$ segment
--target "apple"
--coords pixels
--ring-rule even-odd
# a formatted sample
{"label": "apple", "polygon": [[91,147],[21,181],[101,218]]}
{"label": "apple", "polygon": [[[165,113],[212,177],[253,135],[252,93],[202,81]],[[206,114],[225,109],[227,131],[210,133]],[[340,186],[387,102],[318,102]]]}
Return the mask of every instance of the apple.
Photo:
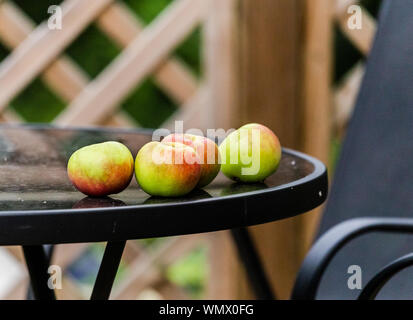
{"label": "apple", "polygon": [[264,125],[252,123],[243,126],[237,130],[229,134],[219,147],[221,159],[221,170],[227,177],[235,181],[245,182],[250,183],[261,182],[276,171],[280,163],[282,151],[278,137],[268,128]]}
{"label": "apple", "polygon": [[199,158],[194,149],[184,144],[176,142],[155,142],[148,143],[141,148],[136,156],[135,165],[135,176],[141,188],[147,193],[153,196],[172,197],[182,196],[189,193],[195,188],[199,181],[201,176],[201,167]]}
{"label": "apple", "polygon": [[189,134],[178,134],[174,133],[176,134],[171,134],[165,137],[161,142],[177,142],[182,143],[193,148],[197,153],[200,159],[201,169],[201,177],[198,183],[197,187],[201,188],[207,185],[213,181],[218,174],[220,169],[219,152],[218,147],[215,142],[208,138],[200,136]]}
{"label": "apple", "polygon": [[133,171],[134,163],[132,154],[126,146],[118,142],[112,141],[101,143],[86,146],[74,152],[71,156],[68,162],[67,169],[68,175],[70,180],[79,191],[87,195],[94,197],[101,197],[118,193],[125,189],[129,184],[133,175]]}

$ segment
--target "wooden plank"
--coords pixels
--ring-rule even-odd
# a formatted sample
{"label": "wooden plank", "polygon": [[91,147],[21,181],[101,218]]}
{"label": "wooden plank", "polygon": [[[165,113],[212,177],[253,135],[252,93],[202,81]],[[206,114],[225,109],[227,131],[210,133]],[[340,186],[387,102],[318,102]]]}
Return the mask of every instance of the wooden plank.
{"label": "wooden plank", "polygon": [[129,240],[131,241],[127,241],[125,247],[124,251],[122,255],[122,262],[128,265],[134,261],[139,255],[144,254],[145,254],[145,250],[143,246],[138,241],[134,240]]}
{"label": "wooden plank", "polygon": [[[181,61],[176,58],[169,58],[166,62],[162,63],[154,71],[154,77],[156,81],[165,92],[179,105],[185,103],[195,92],[197,88],[197,80],[190,69]],[[97,26],[121,47],[125,47],[130,44],[143,29],[142,23],[123,3],[116,2],[108,8],[104,12],[97,20]]]}
{"label": "wooden plank", "polygon": [[[88,245],[85,242],[80,244],[74,244],[56,245],[52,263],[61,267],[63,271],[84,252]],[[76,287],[70,280],[64,277],[62,286],[64,290],[57,290],[56,292],[59,298],[70,299],[76,299],[81,297]],[[28,274],[7,294],[6,299],[24,299],[27,292],[28,280]],[[13,256],[19,261],[24,264],[24,261],[21,248],[20,246],[9,246],[6,247]]]}
{"label": "wooden plank", "polygon": [[[143,290],[136,296],[135,300],[163,300],[164,298],[158,291],[152,288],[147,288]],[[132,298],[133,300],[133,297]]]}
{"label": "wooden plank", "polygon": [[[203,128],[229,129],[239,127],[241,123],[241,114],[238,100],[239,96],[236,91],[239,87],[238,82],[238,60],[236,54],[239,48],[236,40],[239,36],[237,22],[236,7],[239,1],[230,0],[226,1],[213,0],[209,2],[205,25],[203,30],[204,46],[205,93],[204,102],[199,104],[200,111],[188,108],[187,118],[189,122],[195,119],[195,123]],[[241,282],[245,282],[243,272],[239,265],[237,256],[234,250],[229,231],[208,234],[208,259],[210,276],[208,280],[206,296],[207,299],[232,299],[240,297],[245,298],[240,288]],[[201,111],[208,113],[205,116]]]}
{"label": "wooden plank", "polygon": [[56,245],[54,249],[53,259],[52,263],[60,266],[63,270],[80,257],[85,251],[88,248],[89,244],[85,243],[76,243],[74,244],[66,244]]}
{"label": "wooden plank", "polygon": [[60,290],[55,290],[57,300],[81,300],[86,298],[82,293],[78,286],[72,281],[67,277],[63,277],[62,282],[62,289]]}
{"label": "wooden plank", "polygon": [[348,14],[347,12],[349,7],[353,5],[358,5],[360,2],[360,0],[334,0],[334,10],[336,17],[341,17]]}
{"label": "wooden plank", "polygon": [[[68,57],[63,55],[46,68],[42,74],[42,78],[44,82],[66,102],[69,102],[75,98],[89,82],[89,76]],[[5,2],[0,5],[0,40],[8,47],[12,49],[16,47],[28,37],[34,28],[34,24],[20,9],[10,2]],[[115,115],[111,120],[117,126],[136,127],[136,122],[122,114],[118,116]],[[21,118],[10,110],[6,110],[2,117],[5,122],[23,122]]]}
{"label": "wooden plank", "polygon": [[44,72],[42,76],[43,79],[48,86],[62,98],[64,102],[69,102],[76,97],[87,84],[89,81],[87,74],[74,63],[71,59],[66,56],[62,56],[57,60],[50,65]]}
{"label": "wooden plank", "polygon": [[[42,77],[45,82],[54,91],[66,102],[72,100],[82,89],[89,81],[87,75],[69,58],[64,56],[58,59],[45,69]],[[34,29],[35,25],[20,9],[10,2],[5,2],[0,7],[0,39],[8,48],[13,49],[19,46],[30,34]]]}
{"label": "wooden plank", "polygon": [[66,0],[62,5],[62,16],[64,27],[60,30],[50,30],[45,22],[40,25],[21,43],[17,49],[4,60],[0,66],[0,86],[2,90],[0,93],[0,111],[7,107],[8,103],[52,61],[57,57],[90,22],[94,20],[99,13],[112,1],[110,0],[96,0],[92,1],[72,0]]}
{"label": "wooden plank", "polygon": [[26,19],[22,19],[22,17],[19,11],[21,11],[11,2],[7,1],[7,2],[0,3],[0,37],[3,44],[9,48],[14,48],[18,46],[27,36],[34,28],[34,24],[30,21]]}
{"label": "wooden plank", "polygon": [[[333,28],[333,4],[331,0],[306,0],[305,5],[305,15],[304,19],[305,23],[305,38],[303,52],[303,92],[302,96],[303,128],[303,144],[301,149],[305,152],[314,156],[328,164],[330,142],[331,140],[331,118],[332,110],[331,106],[332,68],[333,36],[332,32]],[[301,253],[304,257],[311,246],[319,224],[322,208],[319,208],[301,217],[302,232],[297,232],[302,239]]]}
{"label": "wooden plank", "polygon": [[0,122],[11,123],[19,123],[23,122],[23,120],[14,110],[10,109],[5,109],[1,115],[0,113]]}
{"label": "wooden plank", "polygon": [[[278,135],[283,146],[287,147],[298,148],[302,146],[302,108],[301,104],[302,84],[302,49],[304,36],[303,15],[303,0],[263,0],[259,1],[249,0],[241,0],[237,15],[237,29],[239,33],[238,40],[236,44],[238,55],[237,87],[236,91],[242,123],[258,122],[268,126]],[[302,260],[302,239],[296,236],[302,228],[301,220],[293,218],[265,225],[249,228],[257,246],[268,276],[279,298],[284,299],[289,298],[291,289]],[[233,271],[233,280],[239,288],[232,298],[250,298],[251,294],[245,277],[241,277],[239,272]]]}
{"label": "wooden plank", "polygon": [[15,286],[3,299],[6,300],[24,300],[26,299],[28,284],[29,286],[29,277],[27,276]]}
{"label": "wooden plank", "polygon": [[199,0],[179,0],[174,2],[150,25],[105,69],[72,103],[69,107],[70,111],[64,112],[55,121],[63,125],[75,124],[80,125],[99,122],[109,113],[113,112],[116,107],[129,92],[164,60],[167,56],[201,20],[204,12],[203,1]]}
{"label": "wooden plank", "polygon": [[210,109],[208,105],[209,97],[206,88],[203,86],[198,89],[198,90],[191,99],[186,102],[180,109],[159,127],[164,128],[174,131],[175,127],[175,121],[183,121],[184,131],[191,128],[195,128],[203,130],[207,129],[206,125],[205,120],[208,116]]}
{"label": "wooden plank", "polygon": [[209,91],[208,112],[209,116],[205,119],[207,127],[228,129],[235,125],[240,124],[240,118],[238,117],[236,95],[234,91],[236,90],[237,72],[237,64],[235,47],[236,37],[236,20],[235,16],[237,1],[231,0],[224,1],[218,0],[209,0],[208,15],[204,29],[205,48],[204,56],[205,60],[206,86]]}
{"label": "wooden plank", "polygon": [[3,248],[7,249],[10,254],[18,261],[21,263],[23,263],[25,262],[22,249],[21,246],[4,246]]}
{"label": "wooden plank", "polygon": [[334,109],[333,122],[339,134],[342,134],[352,114],[353,110],[355,106],[356,100],[364,74],[365,70],[364,63],[360,62],[354,66],[343,79],[339,85],[334,92]]}
{"label": "wooden plank", "polygon": [[186,292],[181,288],[166,280],[162,281],[161,281],[155,286],[156,292],[157,290],[162,297],[162,298],[168,300],[188,300],[192,297],[189,297],[187,292]]}
{"label": "wooden plank", "polygon": [[124,128],[134,128],[139,127],[139,126],[133,118],[126,112],[122,110],[120,110],[114,115],[109,114],[107,120],[102,122],[104,125],[113,127]]}
{"label": "wooden plank", "polygon": [[207,234],[208,240],[208,272],[209,276],[206,289],[205,299],[220,300],[229,300],[241,296],[244,298],[253,298],[252,295],[248,295],[244,292],[240,294],[241,287],[245,284],[245,280],[239,282],[239,279],[245,279],[245,274],[239,264],[231,235],[228,231],[221,231]]}
{"label": "wooden plank", "polygon": [[343,1],[336,1],[336,18],[341,30],[349,39],[364,55],[368,55],[370,51],[376,31],[377,27],[374,19],[364,8],[362,11],[362,29],[358,30],[358,29],[351,30],[348,26],[348,20],[350,16],[347,11],[350,6],[358,3],[358,1],[352,0],[345,0]]}
{"label": "wooden plank", "polygon": [[189,236],[184,236],[167,239],[156,251],[146,255],[140,256],[128,266],[128,273],[123,282],[116,285],[112,293],[111,298],[116,299],[126,299],[132,297],[137,296],[141,290],[150,285],[161,278],[161,274],[159,269],[155,267],[161,265],[165,266],[171,263],[179,257],[190,251],[203,243],[205,239],[202,235],[193,235]]}

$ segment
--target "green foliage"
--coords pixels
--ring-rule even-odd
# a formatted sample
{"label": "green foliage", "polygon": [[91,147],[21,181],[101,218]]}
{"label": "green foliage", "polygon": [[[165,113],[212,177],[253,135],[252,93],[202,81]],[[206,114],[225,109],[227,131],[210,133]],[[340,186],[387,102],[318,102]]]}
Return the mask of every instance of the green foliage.
{"label": "green foliage", "polygon": [[9,53],[9,49],[8,51],[1,43],[0,41],[0,61],[4,59]]}
{"label": "green foliage", "polygon": [[179,260],[170,266],[167,270],[166,274],[168,279],[172,282],[182,287],[188,291],[193,298],[200,298],[202,294],[204,289],[207,276],[206,251],[207,249],[203,246],[193,251],[183,258]]}
{"label": "green foliage", "polygon": [[173,0],[157,0],[145,1],[127,0],[123,1],[135,12],[139,13],[140,17],[145,23],[149,23],[158,16],[158,14],[164,10],[167,6],[173,2]]}
{"label": "green foliage", "polygon": [[64,108],[64,104],[40,79],[36,79],[20,94],[12,101],[11,105],[27,122],[51,122]]}
{"label": "green foliage", "polygon": [[39,1],[27,0],[13,0],[14,3],[20,8],[37,24],[41,23],[49,17],[48,10],[49,6],[54,5],[58,5],[64,0],[43,0]]}
{"label": "green foliage", "polygon": [[361,5],[369,11],[372,16],[377,17],[380,7],[382,3],[382,0],[361,0]]}
{"label": "green foliage", "polygon": [[67,48],[66,53],[92,78],[94,78],[100,74],[112,61],[121,51],[115,44],[94,25],[91,25],[82,32],[71,45]]}
{"label": "green foliage", "polygon": [[335,56],[334,64],[334,82],[338,83],[345,74],[359,61],[364,59],[363,55],[360,52],[341,31],[337,25],[335,28],[334,45],[334,58]]}
{"label": "green foliage", "polygon": [[148,78],[136,89],[129,96],[122,105],[124,110],[126,110],[131,116],[135,118],[142,127],[149,128],[155,128],[160,126],[176,109],[175,105],[155,84],[152,78]]}
{"label": "green foliage", "polygon": [[337,164],[341,150],[342,145],[340,140],[336,137],[334,138],[333,138],[330,145],[330,149],[329,162],[330,166],[331,174],[334,174]]}

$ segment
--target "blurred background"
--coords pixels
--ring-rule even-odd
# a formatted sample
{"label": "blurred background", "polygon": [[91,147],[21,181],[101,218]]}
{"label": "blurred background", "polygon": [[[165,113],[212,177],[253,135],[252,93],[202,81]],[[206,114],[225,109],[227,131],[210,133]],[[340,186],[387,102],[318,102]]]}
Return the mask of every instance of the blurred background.
{"label": "blurred background", "polygon": [[[0,120],[5,123],[50,123],[67,126],[105,126],[143,128],[174,127],[174,120],[184,120],[184,128],[235,128],[246,122],[259,122],[274,129],[284,146],[298,149],[318,157],[327,164],[333,178],[334,166],[364,71],[364,65],[375,31],[380,0],[154,0],[63,0],[0,0]],[[128,242],[111,298],[131,299],[194,298],[251,298],[251,293],[226,231],[212,234]],[[317,227],[320,211],[316,210],[299,218],[289,219],[280,223],[251,228],[267,270],[279,297],[288,298],[298,268],[311,243]],[[54,262],[64,269],[63,289],[57,292],[59,299],[88,298],[104,249],[104,244],[75,244],[58,246]],[[28,281],[20,248],[8,247],[0,250],[0,299],[24,298]],[[63,10],[62,30],[50,30],[47,25],[48,7],[59,4]],[[362,7],[362,30],[348,29],[349,7],[356,4]]]}

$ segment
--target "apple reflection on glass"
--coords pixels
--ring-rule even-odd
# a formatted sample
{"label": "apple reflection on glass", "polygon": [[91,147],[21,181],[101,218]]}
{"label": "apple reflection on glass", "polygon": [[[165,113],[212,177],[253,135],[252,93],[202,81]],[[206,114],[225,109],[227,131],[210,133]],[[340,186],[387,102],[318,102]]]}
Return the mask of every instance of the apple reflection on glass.
{"label": "apple reflection on glass", "polygon": [[75,209],[99,208],[120,207],[127,205],[122,201],[117,199],[115,199],[108,197],[102,197],[98,198],[94,197],[85,197],[74,204],[72,208]]}
{"label": "apple reflection on glass", "polygon": [[248,183],[250,184],[239,182],[235,182],[224,188],[222,190],[220,194],[222,196],[232,195],[236,194],[249,192],[267,189],[268,187],[264,182],[252,183]]}
{"label": "apple reflection on glass", "polygon": [[169,198],[165,197],[151,196],[144,201],[143,204],[162,204],[171,202],[184,201],[189,201],[205,199],[212,198],[212,197],[209,193],[202,189],[194,189],[193,191],[188,194],[184,196],[178,197],[171,197]]}

